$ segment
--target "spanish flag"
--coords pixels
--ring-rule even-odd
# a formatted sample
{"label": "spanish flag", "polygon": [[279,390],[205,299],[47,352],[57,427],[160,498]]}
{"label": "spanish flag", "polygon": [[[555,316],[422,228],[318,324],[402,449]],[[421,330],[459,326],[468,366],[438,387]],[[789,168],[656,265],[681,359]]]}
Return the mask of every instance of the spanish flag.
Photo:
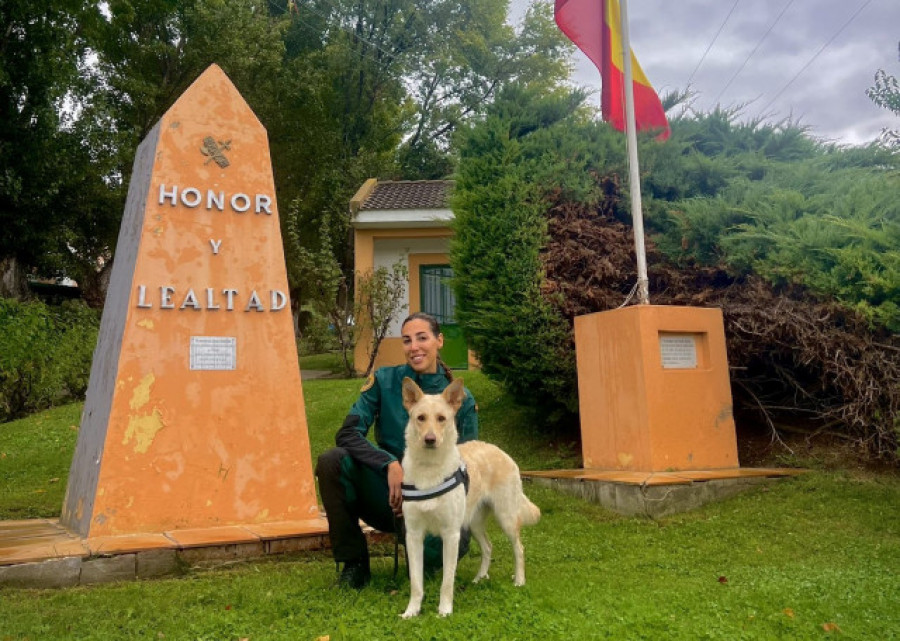
{"label": "spanish flag", "polygon": [[[619,131],[625,131],[624,63],[621,30],[621,20],[618,0],[555,0],[555,19],[560,30],[582,50],[597,67],[602,77],[601,105],[603,118]],[[668,140],[670,128],[659,98],[637,61],[632,50],[631,59],[636,129],[640,131],[649,130],[662,130],[657,139]]]}

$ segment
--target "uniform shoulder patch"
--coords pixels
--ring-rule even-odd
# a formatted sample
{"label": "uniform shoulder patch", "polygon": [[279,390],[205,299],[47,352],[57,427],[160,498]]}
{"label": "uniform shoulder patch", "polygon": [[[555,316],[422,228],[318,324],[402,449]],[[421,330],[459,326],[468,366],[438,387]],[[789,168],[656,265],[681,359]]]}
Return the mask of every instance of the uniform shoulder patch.
{"label": "uniform shoulder patch", "polygon": [[374,386],[375,382],[375,378],[374,374],[370,374],[360,390],[362,392],[366,392]]}

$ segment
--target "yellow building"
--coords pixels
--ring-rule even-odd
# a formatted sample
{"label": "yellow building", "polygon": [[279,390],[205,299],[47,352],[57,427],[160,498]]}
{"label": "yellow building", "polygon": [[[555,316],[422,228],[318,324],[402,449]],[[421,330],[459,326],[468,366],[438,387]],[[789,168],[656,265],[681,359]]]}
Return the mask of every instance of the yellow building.
{"label": "yellow building", "polygon": [[[381,181],[369,178],[350,201],[351,224],[354,231],[355,268],[358,275],[369,273],[381,267],[389,269],[400,260],[408,268],[409,276],[406,293],[406,307],[398,314],[379,350],[375,366],[392,365],[404,362],[400,332],[402,320],[410,313],[423,311],[434,315],[440,323],[445,342],[441,355],[444,362],[453,369],[464,369],[475,363],[468,351],[460,328],[455,322],[455,298],[448,282],[452,275],[448,254],[453,213],[448,204],[453,182],[444,180],[418,181]],[[371,331],[367,330],[358,339],[353,362],[357,372],[364,372],[369,360],[371,345]]]}

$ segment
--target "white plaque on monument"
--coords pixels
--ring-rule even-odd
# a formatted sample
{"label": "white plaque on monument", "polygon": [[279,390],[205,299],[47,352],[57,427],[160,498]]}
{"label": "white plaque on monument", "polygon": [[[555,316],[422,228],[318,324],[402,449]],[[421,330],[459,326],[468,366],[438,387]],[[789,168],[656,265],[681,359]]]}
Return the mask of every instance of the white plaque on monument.
{"label": "white plaque on monument", "polygon": [[236,366],[236,337],[192,336],[190,344],[190,370],[234,370]]}
{"label": "white plaque on monument", "polygon": [[680,335],[661,335],[659,336],[662,365],[663,369],[697,369],[697,350],[695,337],[691,334],[682,334]]}

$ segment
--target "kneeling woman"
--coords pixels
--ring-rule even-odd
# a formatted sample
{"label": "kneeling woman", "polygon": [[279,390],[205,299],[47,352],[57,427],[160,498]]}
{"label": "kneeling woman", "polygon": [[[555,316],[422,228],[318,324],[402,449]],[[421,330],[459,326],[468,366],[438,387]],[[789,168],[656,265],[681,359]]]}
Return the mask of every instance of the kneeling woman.
{"label": "kneeling woman", "polygon": [[[397,530],[397,517],[401,516],[403,471],[400,463],[405,447],[405,431],[408,415],[402,403],[402,379],[409,376],[428,394],[440,393],[452,380],[452,374],[440,359],[439,352],[444,343],[437,320],[425,313],[414,313],[404,320],[401,331],[406,364],[380,368],[366,383],[336,436],[336,447],[319,456],[316,472],[322,500],[329,524],[329,533],[335,562],[345,563],[338,583],[356,588],[363,588],[370,579],[369,558],[366,539],[359,525],[360,519],[380,531],[393,532]],[[478,438],[477,407],[472,394],[466,389],[466,398],[456,417],[460,443]],[[441,541],[435,538],[426,542],[425,567],[441,567]],[[365,437],[374,424],[376,445]],[[461,554],[469,538],[465,536],[461,538]]]}

